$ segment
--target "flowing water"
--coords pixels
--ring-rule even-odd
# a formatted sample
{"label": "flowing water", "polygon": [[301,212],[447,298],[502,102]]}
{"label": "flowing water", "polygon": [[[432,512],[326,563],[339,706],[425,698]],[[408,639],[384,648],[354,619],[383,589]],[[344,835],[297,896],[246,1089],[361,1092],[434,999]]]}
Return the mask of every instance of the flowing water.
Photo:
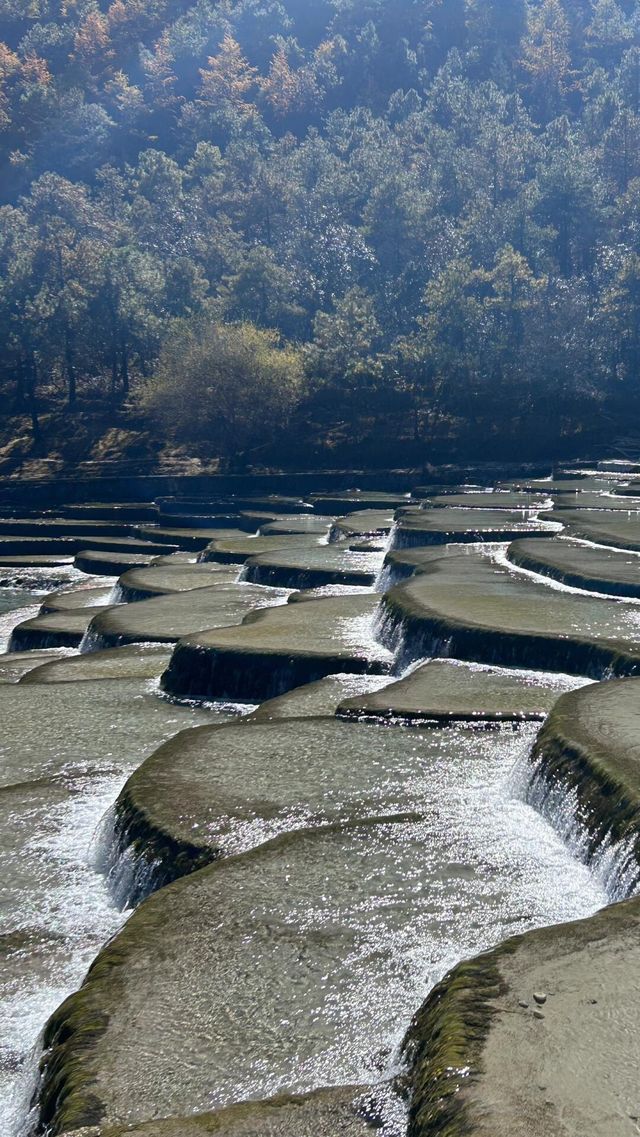
{"label": "flowing water", "polygon": [[[3,1023],[0,1044],[0,1132],[9,1137],[18,1132],[35,1071],[31,1053],[47,1017],[80,982],[84,973],[103,943],[120,927],[123,917],[113,904],[92,851],[94,832],[130,772],[160,743],[181,729],[215,720],[215,712],[173,706],[150,692],[147,681],[112,680],[43,685],[0,685],[0,851],[3,868],[0,890],[1,932],[0,1019]],[[11,600],[24,600],[13,593],[2,597],[6,611]],[[25,618],[25,609],[12,608],[11,619]]]}
{"label": "flowing water", "polygon": [[[228,905],[221,939],[202,943],[203,959],[210,961],[210,979],[194,993],[194,974],[185,977],[189,998],[176,1005],[210,1021],[212,991],[217,987],[243,1024],[242,1036],[222,1039],[217,1064],[201,1099],[189,1079],[189,1024],[175,1020],[175,1040],[153,1059],[158,1065],[149,1084],[158,1087],[164,1063],[175,1071],[165,1090],[171,1100],[177,1061],[186,1063],[183,1090],[188,1111],[250,1096],[264,1097],[285,1086],[302,1090],[340,1082],[375,1081],[391,1069],[406,1023],[432,985],[456,961],[525,928],[587,916],[607,902],[607,880],[590,872],[543,815],[524,800],[518,776],[535,735],[535,727],[486,731],[471,727],[425,730],[354,725],[352,747],[325,748],[328,763],[321,797],[302,745],[289,755],[282,772],[257,764],[250,779],[228,771],[233,800],[247,785],[273,805],[267,826],[249,802],[251,821],[229,825],[231,851],[243,851],[333,805],[338,821],[378,817],[368,829],[302,836],[282,853],[268,853],[252,883],[230,867],[223,890]],[[96,832],[127,777],[160,743],[186,727],[229,720],[229,711],[175,705],[159,697],[148,680],[113,679],[40,685],[0,685],[0,851],[4,870],[0,887],[2,979],[0,986],[0,1132],[10,1137],[21,1134],[35,1075],[34,1048],[47,1017],[81,981],[91,960],[127,917],[114,902],[96,850]],[[0,650],[17,622],[36,615],[41,593],[78,577],[70,570],[46,570],[25,589],[18,578],[0,592]],[[243,912],[262,907],[290,929],[295,953],[305,941],[304,978],[293,958],[255,953],[255,942],[242,937]],[[281,824],[272,809],[278,792],[284,797]],[[413,816],[384,823],[382,817],[400,812]]]}

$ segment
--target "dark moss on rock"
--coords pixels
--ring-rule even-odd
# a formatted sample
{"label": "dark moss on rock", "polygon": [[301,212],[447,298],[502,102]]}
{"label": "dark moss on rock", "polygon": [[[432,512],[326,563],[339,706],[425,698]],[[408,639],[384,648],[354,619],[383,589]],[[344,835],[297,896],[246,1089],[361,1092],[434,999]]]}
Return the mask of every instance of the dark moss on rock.
{"label": "dark moss on rock", "polygon": [[283,1095],[264,1101],[244,1102],[210,1113],[179,1117],[170,1117],[132,1126],[89,1127],[75,1132],[71,1137],[210,1137],[304,1137],[362,1137],[380,1130],[382,1123],[379,1093],[364,1085],[324,1089],[307,1095]]}

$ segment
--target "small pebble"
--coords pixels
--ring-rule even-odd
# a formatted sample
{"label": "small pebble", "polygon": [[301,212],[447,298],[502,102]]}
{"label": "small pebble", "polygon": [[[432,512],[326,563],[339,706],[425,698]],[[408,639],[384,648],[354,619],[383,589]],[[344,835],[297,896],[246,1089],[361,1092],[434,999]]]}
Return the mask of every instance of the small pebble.
{"label": "small pebble", "polygon": [[590,999],[589,1001],[591,1005],[597,1005],[597,1002],[599,1002],[595,999]]}
{"label": "small pebble", "polygon": [[520,1000],[518,1004],[520,1007],[524,1008],[528,1008],[529,1004],[528,1002],[524,1000]]}
{"label": "small pebble", "polygon": [[545,1017],[544,1013],[542,1011],[538,1010],[534,1010],[533,1015],[534,1018],[539,1019],[544,1019]]}
{"label": "small pebble", "polygon": [[533,997],[535,1002],[540,1005],[544,1005],[547,1000],[547,993],[534,992]]}

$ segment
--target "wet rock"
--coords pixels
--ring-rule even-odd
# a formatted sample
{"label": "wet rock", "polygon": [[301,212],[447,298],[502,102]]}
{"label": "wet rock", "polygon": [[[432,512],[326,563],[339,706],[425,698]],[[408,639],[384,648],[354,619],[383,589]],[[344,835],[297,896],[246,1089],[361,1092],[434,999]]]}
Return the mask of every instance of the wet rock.
{"label": "wet rock", "polygon": [[88,629],[87,649],[93,650],[121,646],[128,643],[143,642],[174,643],[183,637],[201,630],[238,624],[251,611],[267,604],[286,599],[287,594],[277,590],[268,590],[249,585],[220,584],[115,607],[94,617]]}
{"label": "wet rock", "polygon": [[609,511],[638,512],[640,508],[640,497],[624,499],[613,495],[612,491],[604,492],[598,493],[583,492],[578,494],[554,494],[553,498],[554,504],[554,510],[560,512],[564,510],[581,510],[586,509],[594,511]]}
{"label": "wet rock", "polygon": [[66,588],[48,594],[41,603],[40,612],[43,615],[47,613],[73,611],[86,608],[98,608],[107,606],[110,602],[113,589],[109,586],[100,585],[95,587],[86,587],[82,586],[70,589]]}
{"label": "wet rock", "polygon": [[[548,897],[536,875],[527,841],[520,843],[506,812],[487,808],[487,780],[473,793],[476,824],[471,831],[460,820],[471,804],[468,762],[477,761],[478,740],[472,739],[459,766],[458,790],[444,795],[434,781],[453,768],[440,757],[424,769],[423,817],[376,815],[362,821],[295,830],[241,855],[227,857],[158,891],[143,903],[96,960],[82,989],[58,1010],[45,1032],[46,1062],[41,1119],[59,1133],[97,1114],[112,1125],[217,1109],[236,1099],[261,1099],[277,1092],[304,1094],[328,1084],[378,1083],[377,1056],[394,1042],[429,978],[450,957],[452,941],[465,957],[517,926],[549,918]],[[501,731],[482,736],[494,749],[484,755],[483,774],[500,782],[513,755]],[[272,786],[267,768],[261,786],[236,783],[240,796],[255,790],[254,803],[262,798],[262,785]],[[384,732],[396,740],[398,758],[405,763],[411,759],[411,744],[400,747],[399,730]],[[306,763],[306,780],[319,800],[318,769]],[[445,844],[431,835],[434,821],[449,834]],[[397,785],[407,804],[407,779],[397,772]],[[349,763],[336,756],[340,777],[349,777]],[[509,870],[505,872],[505,822],[508,826]],[[372,794],[385,794],[380,779],[371,780]],[[368,762],[375,765],[375,747],[367,746]],[[358,733],[372,728],[336,724]],[[473,906],[470,910],[470,873],[474,878]],[[215,765],[209,768],[210,786],[215,783]],[[280,747],[282,770],[288,756]],[[254,729],[238,725],[238,735]],[[554,861],[554,881],[562,887]]]}
{"label": "wet rock", "polygon": [[47,663],[53,662],[65,657],[56,648],[33,651],[0,654],[0,683],[16,683],[29,672]]}
{"label": "wet rock", "polygon": [[22,652],[35,649],[63,647],[79,647],[95,614],[91,608],[81,608],[83,609],[55,612],[24,621],[15,627],[9,640],[9,650],[13,652]]}
{"label": "wet rock", "polygon": [[335,495],[311,495],[310,500],[316,513],[346,516],[357,511],[376,511],[393,512],[398,508],[406,505],[410,496],[380,492],[360,491],[354,490]]}
{"label": "wet rock", "polygon": [[332,584],[364,586],[373,586],[382,559],[376,554],[356,553],[331,545],[308,549],[282,549],[252,557],[246,562],[245,578],[251,582],[297,589],[309,589]]}
{"label": "wet rock", "polygon": [[356,538],[380,536],[386,536],[392,529],[394,522],[394,510],[361,510],[339,519],[334,523],[330,539],[334,542],[341,542],[350,541]]}
{"label": "wet rock", "polygon": [[338,708],[338,716],[346,718],[401,719],[408,721],[482,721],[486,722],[543,720],[567,686],[552,678],[529,673],[524,675],[450,661],[434,661],[418,667],[406,677],[375,692],[345,699]]}
{"label": "wet rock", "polygon": [[[434,990],[414,1020],[405,1045],[405,1055],[411,1064],[413,1092],[410,1108],[409,1137],[444,1131],[454,1134],[518,1133],[521,1137],[564,1137],[567,1131],[625,1137],[637,1097],[637,1067],[640,1060],[640,1044],[634,1024],[640,1012],[640,902],[636,899],[607,909],[584,921],[530,932],[455,968]],[[544,1032],[532,1031],[525,1016],[504,1013],[510,991],[535,988],[540,979],[554,984],[554,1014]],[[581,993],[591,985],[607,992],[607,1012],[585,1007]],[[537,1082],[543,1082],[549,1111],[540,1116]],[[535,1009],[533,1017],[544,1019],[544,1012]]]}
{"label": "wet rock", "polygon": [[183,639],[175,649],[170,666],[162,680],[163,689],[171,694],[191,698],[226,698],[250,702],[261,701],[332,673],[346,672],[380,674],[389,670],[391,655],[374,641],[372,621],[378,605],[378,597],[368,595],[331,598],[274,608],[251,614],[240,627],[202,633]]}
{"label": "wet rock", "polygon": [[471,543],[481,541],[513,541],[519,536],[547,537],[557,528],[545,521],[526,520],[521,513],[506,510],[458,509],[416,509],[403,512],[393,533],[393,548],[411,548],[416,546],[441,545],[452,543]]}
{"label": "wet rock", "polygon": [[338,707],[344,700],[357,696],[363,696],[388,684],[390,680],[388,676],[373,676],[346,674],[328,676],[315,682],[293,689],[282,695],[263,702],[257,709],[247,716],[245,721],[266,722],[285,719],[329,716],[334,715]]}
{"label": "wet rock", "polygon": [[619,847],[620,855],[617,866],[614,858],[610,868],[612,878],[610,887],[627,896],[640,881],[640,764],[638,760],[638,738],[640,734],[640,680],[628,679],[592,685],[564,695],[557,703],[539,735],[531,756],[531,795],[536,794],[543,804],[553,785],[561,785],[575,794],[580,823],[587,833],[587,857],[596,856],[603,847]]}
{"label": "wet rock", "polygon": [[640,598],[640,558],[629,552],[625,553],[616,550],[591,547],[569,539],[518,540],[509,546],[507,557],[513,563],[534,572],[549,576],[569,586],[619,596]]}
{"label": "wet rock", "polygon": [[[177,549],[190,550],[197,552],[204,550],[212,539],[212,533],[210,529],[204,528],[165,528],[145,526],[140,526],[135,529],[139,538],[146,541],[151,541],[158,545],[170,545]],[[219,539],[226,537],[231,538],[242,536],[241,530],[232,528],[216,531]]]}
{"label": "wet rock", "polygon": [[550,505],[550,498],[543,492],[534,492],[497,490],[492,492],[480,492],[471,490],[465,493],[428,496],[423,504],[423,508],[455,508],[491,510],[496,509],[514,511],[538,511]]}
{"label": "wet rock", "polygon": [[158,513],[158,507],[153,502],[129,502],[113,503],[108,502],[104,503],[78,503],[66,505],[63,510],[64,517],[86,520],[95,520],[125,522],[132,524],[140,524],[156,520]]}
{"label": "wet rock", "polygon": [[245,1102],[210,1113],[201,1113],[194,1117],[171,1117],[137,1125],[104,1129],[93,1127],[75,1131],[68,1137],[209,1137],[317,1137],[330,1134],[334,1137],[363,1137],[374,1132],[380,1133],[381,1119],[376,1110],[371,1117],[371,1090],[364,1086],[327,1088],[305,1096],[280,1096],[264,1102]]}
{"label": "wet rock", "polygon": [[20,681],[29,684],[75,682],[104,679],[158,679],[170,661],[170,649],[161,644],[137,644],[69,656],[51,660],[44,654],[33,653],[35,662]]}
{"label": "wet rock", "polygon": [[284,534],[275,536],[244,536],[231,539],[225,538],[214,538],[199,555],[199,562],[215,562],[231,564],[243,564],[252,557],[286,549],[311,549],[324,543],[321,536],[310,534],[299,534],[291,535]]}
{"label": "wet rock", "polygon": [[640,514],[634,513],[629,514],[617,512],[610,514],[603,511],[581,509],[573,510],[565,509],[552,512],[550,517],[563,523],[566,527],[568,534],[600,544],[616,547],[621,549],[640,550]]}
{"label": "wet rock", "polygon": [[595,678],[611,673],[620,675],[640,673],[640,651],[636,631],[638,614],[635,605],[556,590],[512,572],[483,554],[452,549],[421,564],[420,574],[391,590],[382,601],[383,617],[381,628],[383,638],[403,663],[431,655],[448,655],[464,660],[585,675]]}
{"label": "wet rock", "polygon": [[120,577],[117,587],[118,598],[126,603],[154,598],[158,596],[184,592],[219,584],[231,584],[237,580],[238,572],[237,568],[211,564],[172,562],[168,561],[146,568],[129,570]]}
{"label": "wet rock", "polygon": [[276,517],[271,520],[260,521],[257,527],[261,536],[272,536],[306,534],[324,536],[328,534],[334,519],[330,517],[295,514],[290,517]]}

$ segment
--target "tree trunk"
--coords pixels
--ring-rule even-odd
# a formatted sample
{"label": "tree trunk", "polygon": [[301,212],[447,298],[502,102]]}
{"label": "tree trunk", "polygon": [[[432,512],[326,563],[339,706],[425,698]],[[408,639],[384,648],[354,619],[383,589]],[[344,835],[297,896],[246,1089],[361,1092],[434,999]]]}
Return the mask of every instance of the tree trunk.
{"label": "tree trunk", "polygon": [[39,419],[36,391],[37,389],[38,378],[37,365],[35,357],[35,353],[31,352],[29,362],[30,366],[29,368],[30,376],[27,382],[27,394],[31,424],[35,453],[42,454],[46,452],[43,434]]}

